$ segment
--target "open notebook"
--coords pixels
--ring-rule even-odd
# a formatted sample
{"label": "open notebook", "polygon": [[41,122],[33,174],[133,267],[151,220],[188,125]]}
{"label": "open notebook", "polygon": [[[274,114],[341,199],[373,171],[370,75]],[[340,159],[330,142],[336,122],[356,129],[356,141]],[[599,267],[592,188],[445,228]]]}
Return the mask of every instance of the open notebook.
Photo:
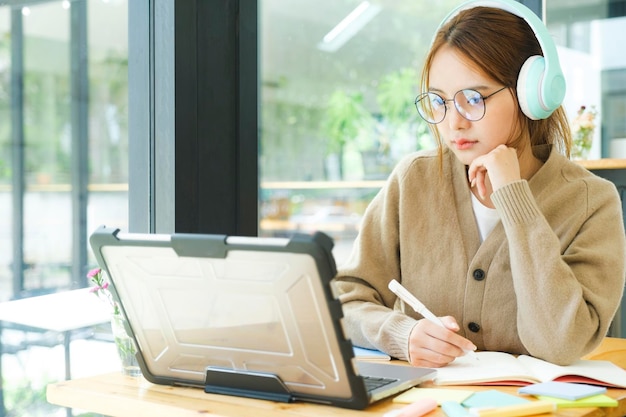
{"label": "open notebook", "polygon": [[[122,233],[116,229],[101,227],[90,236],[90,243],[100,266],[107,272],[114,296],[120,303],[128,322],[128,330],[139,348],[138,359],[144,377],[153,383],[202,387],[207,392],[284,401],[305,401],[358,409],[364,408],[370,403],[402,391],[434,377],[435,370],[354,360],[353,345],[344,336],[340,322],[343,315],[340,303],[333,295],[331,281],[336,272],[331,239],[323,233],[295,235],[291,238],[265,238],[191,234],[142,234]],[[368,390],[370,380],[385,386]]]}

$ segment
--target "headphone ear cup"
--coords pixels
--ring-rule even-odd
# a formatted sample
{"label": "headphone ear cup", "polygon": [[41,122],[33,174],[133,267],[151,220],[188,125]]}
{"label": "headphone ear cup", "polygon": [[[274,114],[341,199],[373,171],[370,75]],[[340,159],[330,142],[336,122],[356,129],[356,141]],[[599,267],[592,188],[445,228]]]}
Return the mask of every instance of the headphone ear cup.
{"label": "headphone ear cup", "polygon": [[518,101],[521,109],[526,116],[533,120],[545,119],[550,116],[554,109],[546,109],[542,99],[542,85],[545,69],[545,60],[543,56],[536,55],[528,58],[521,67],[518,77],[517,88]]}

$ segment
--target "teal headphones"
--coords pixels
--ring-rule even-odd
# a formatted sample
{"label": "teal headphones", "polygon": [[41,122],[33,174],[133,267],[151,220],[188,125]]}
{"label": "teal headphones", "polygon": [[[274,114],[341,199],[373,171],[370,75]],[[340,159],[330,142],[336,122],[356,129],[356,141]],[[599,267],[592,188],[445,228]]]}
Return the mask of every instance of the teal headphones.
{"label": "teal headphones", "polygon": [[518,76],[517,85],[517,93],[520,107],[526,116],[534,120],[544,119],[549,117],[561,104],[564,98],[566,89],[565,80],[560,65],[556,47],[546,27],[536,14],[526,6],[514,0],[469,0],[456,8],[444,19],[440,27],[461,11],[480,6],[491,7],[504,10],[524,19],[532,29],[543,51],[543,56],[537,55],[529,57],[523,65]]}

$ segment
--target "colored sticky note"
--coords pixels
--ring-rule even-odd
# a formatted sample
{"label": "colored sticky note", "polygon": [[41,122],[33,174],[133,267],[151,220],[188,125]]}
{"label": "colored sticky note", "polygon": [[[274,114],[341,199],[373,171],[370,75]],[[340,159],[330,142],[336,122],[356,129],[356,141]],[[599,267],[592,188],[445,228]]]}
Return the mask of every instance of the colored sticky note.
{"label": "colored sticky note", "polygon": [[603,387],[585,384],[573,383],[551,381],[549,382],[539,383],[526,386],[519,389],[518,394],[541,395],[569,400],[576,400],[587,397],[606,393],[606,388]]}
{"label": "colored sticky note", "polygon": [[452,401],[460,403],[472,395],[475,392],[470,390],[435,388],[412,388],[393,398],[393,402],[410,404],[424,398],[431,398],[437,401],[437,405],[441,405],[444,401]]}
{"label": "colored sticky note", "polygon": [[527,403],[531,400],[526,399],[510,394],[495,390],[488,390],[486,391],[476,392],[467,399],[462,402],[463,406],[468,408],[499,407]]}
{"label": "colored sticky note", "polygon": [[441,405],[441,410],[445,413],[447,417],[470,417],[469,411],[460,404],[456,402],[452,401],[444,401]]}
{"label": "colored sticky note", "polygon": [[604,394],[599,395],[591,396],[576,400],[568,400],[560,398],[545,396],[537,396],[538,399],[543,400],[551,401],[557,404],[557,408],[598,407],[618,407],[618,401]]}

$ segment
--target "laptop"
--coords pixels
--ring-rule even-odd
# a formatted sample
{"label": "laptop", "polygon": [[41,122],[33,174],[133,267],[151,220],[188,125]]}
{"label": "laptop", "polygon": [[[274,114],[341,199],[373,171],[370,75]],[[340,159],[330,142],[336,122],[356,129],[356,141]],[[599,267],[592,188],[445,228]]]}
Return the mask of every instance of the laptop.
{"label": "laptop", "polygon": [[323,233],[295,234],[288,238],[247,237],[201,234],[152,234],[126,233],[102,226],[90,236],[90,244],[100,266],[108,274],[111,290],[127,320],[127,330],[138,347],[137,357],[144,378],[158,384],[200,387],[206,392],[287,402],[302,401],[362,410],[372,403],[434,378],[435,370],[355,359],[352,343],[344,335],[341,322],[343,315],[341,305],[333,293],[331,282],[337,271],[332,252],[333,240]]}

